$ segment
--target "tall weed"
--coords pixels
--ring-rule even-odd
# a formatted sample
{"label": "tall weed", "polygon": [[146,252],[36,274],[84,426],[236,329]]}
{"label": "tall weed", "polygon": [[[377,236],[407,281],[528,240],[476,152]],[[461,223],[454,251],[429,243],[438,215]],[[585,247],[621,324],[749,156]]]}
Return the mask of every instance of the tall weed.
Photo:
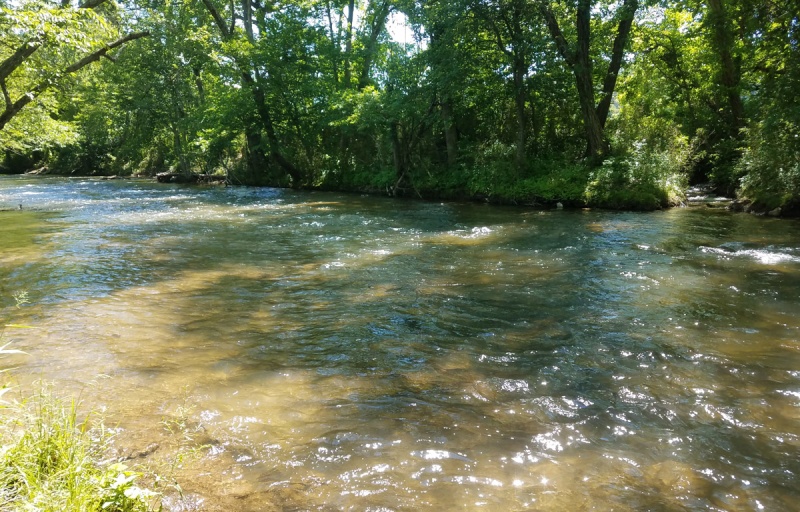
{"label": "tall weed", "polygon": [[0,505],[0,509],[11,511],[73,511],[146,512],[157,509],[157,494],[136,486],[135,481],[140,475],[121,464],[109,464],[103,460],[112,436],[101,424],[93,425],[90,417],[80,420],[78,414],[78,404],[73,401],[68,402],[54,395],[46,386],[38,394],[7,406],[0,411]]}

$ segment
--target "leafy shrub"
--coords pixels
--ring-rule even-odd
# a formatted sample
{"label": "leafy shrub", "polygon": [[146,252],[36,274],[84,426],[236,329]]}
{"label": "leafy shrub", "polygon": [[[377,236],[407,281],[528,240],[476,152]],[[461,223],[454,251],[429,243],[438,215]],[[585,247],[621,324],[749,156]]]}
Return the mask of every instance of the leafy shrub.
{"label": "leafy shrub", "polygon": [[592,172],[584,194],[587,205],[615,209],[652,210],[683,203],[686,178],[681,168],[684,157],[680,148],[669,148],[665,150],[653,150],[641,142],[633,145],[631,152],[626,156],[607,159],[601,166]]}
{"label": "leafy shrub", "polygon": [[588,168],[584,164],[559,161],[542,161],[535,164],[535,176],[522,181],[521,187],[531,198],[549,203],[561,202],[575,206],[584,204],[583,195],[589,174]]}
{"label": "leafy shrub", "polygon": [[499,202],[531,203],[554,203],[559,201],[576,205],[583,203],[583,192],[586,185],[588,171],[585,165],[569,161],[563,158],[543,158],[530,160],[526,169],[521,169],[514,163],[515,151],[514,146],[497,142],[485,146],[476,161],[474,168],[468,171],[467,188],[471,195],[483,195]]}
{"label": "leafy shrub", "polygon": [[800,124],[783,119],[776,127],[764,123],[757,125],[747,133],[748,144],[737,167],[738,174],[742,175],[740,195],[751,200],[757,208],[769,210],[793,202],[800,201],[800,143]]}

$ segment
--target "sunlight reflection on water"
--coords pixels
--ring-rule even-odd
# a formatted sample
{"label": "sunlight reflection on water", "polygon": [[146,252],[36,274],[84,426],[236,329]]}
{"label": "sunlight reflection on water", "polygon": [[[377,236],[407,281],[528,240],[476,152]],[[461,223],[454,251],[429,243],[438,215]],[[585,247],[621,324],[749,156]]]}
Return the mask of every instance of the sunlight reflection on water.
{"label": "sunlight reflection on water", "polygon": [[796,222],[694,210],[676,210],[646,214],[599,212],[536,212],[479,205],[419,203],[330,194],[240,188],[201,189],[115,181],[4,178],[0,180],[0,207],[24,203],[25,211],[0,211],[2,306],[12,305],[11,290],[28,289],[34,304],[19,310],[3,308],[3,316],[37,326],[36,331],[5,333],[30,355],[18,364],[17,377],[24,386],[44,377],[103,411],[124,429],[118,443],[122,456],[158,444],[150,459],[164,460],[193,447],[200,447],[178,472],[186,498],[170,497],[167,506],[175,510],[404,510],[765,509],[788,510],[799,497],[800,452],[800,228]]}

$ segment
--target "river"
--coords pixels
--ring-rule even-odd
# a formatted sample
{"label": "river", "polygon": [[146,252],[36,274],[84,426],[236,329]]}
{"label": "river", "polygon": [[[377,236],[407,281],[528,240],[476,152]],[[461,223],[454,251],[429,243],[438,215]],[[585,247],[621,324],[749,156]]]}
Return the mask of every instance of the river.
{"label": "river", "polygon": [[[169,464],[185,493],[165,497],[166,510],[399,510],[791,510],[800,501],[800,223],[694,207],[647,213],[539,210],[472,204],[418,202],[327,193],[251,188],[195,188],[122,180],[4,177],[0,181],[0,319],[35,326],[34,330],[6,330],[4,338],[29,355],[13,359],[18,386],[31,389],[42,379],[102,415],[117,432],[117,450],[135,463]],[[31,303],[16,309],[12,294],[25,289]]]}

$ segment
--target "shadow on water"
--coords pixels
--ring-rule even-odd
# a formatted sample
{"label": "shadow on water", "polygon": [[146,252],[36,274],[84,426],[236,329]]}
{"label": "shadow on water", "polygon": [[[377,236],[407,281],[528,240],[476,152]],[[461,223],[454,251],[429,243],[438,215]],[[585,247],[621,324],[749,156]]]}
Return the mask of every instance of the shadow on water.
{"label": "shadow on water", "polygon": [[[154,187],[137,183],[46,182],[47,194],[19,186],[0,188],[0,200],[41,197],[41,208],[60,209],[56,230],[18,242],[18,257],[0,259],[2,275],[35,291],[35,305],[24,310],[40,328],[18,338],[30,354],[25,370],[63,383],[118,417],[133,448],[159,443],[154,457],[167,457],[176,445],[159,421],[186,414],[202,456],[183,471],[188,497],[174,509],[409,510],[413,509],[578,510],[785,509],[797,500],[800,385],[797,311],[800,232],[796,225],[749,217],[677,210],[650,214],[526,211],[471,205],[398,202],[359,197],[250,189],[206,190]],[[99,383],[86,387],[87,375]]]}

